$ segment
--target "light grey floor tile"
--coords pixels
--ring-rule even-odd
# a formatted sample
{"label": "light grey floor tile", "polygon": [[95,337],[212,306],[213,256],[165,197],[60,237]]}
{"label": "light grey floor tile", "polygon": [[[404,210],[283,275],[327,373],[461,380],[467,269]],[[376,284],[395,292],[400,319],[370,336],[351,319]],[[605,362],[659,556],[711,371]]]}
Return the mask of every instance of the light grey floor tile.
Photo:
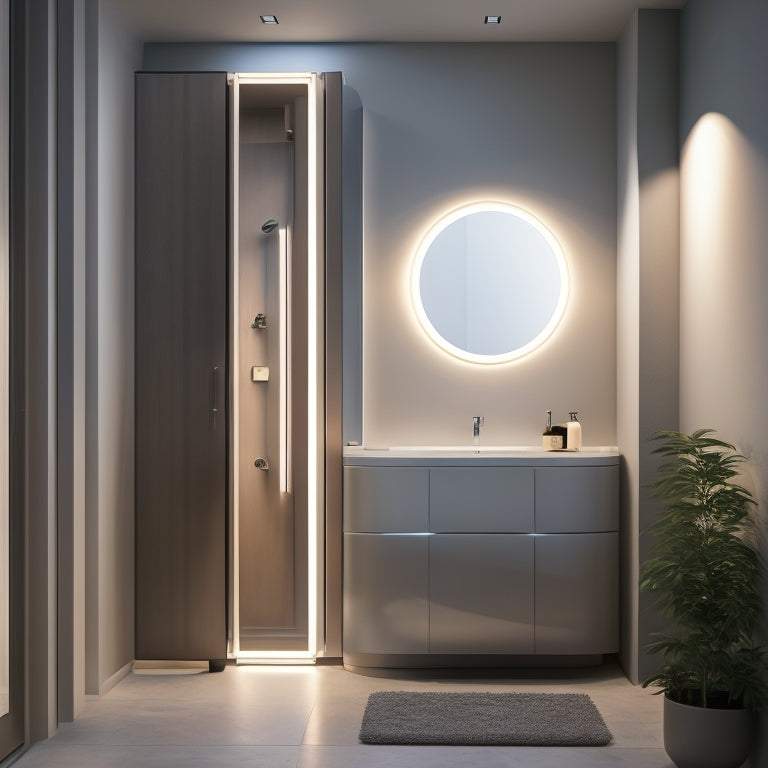
{"label": "light grey floor tile", "polygon": [[211,674],[207,672],[191,675],[129,674],[103,698],[110,700],[157,699],[162,700],[173,699],[215,702],[229,702],[235,700],[243,704],[281,702],[289,703],[297,699],[303,699],[311,704],[317,679],[317,667],[278,667],[228,666],[223,672]]}
{"label": "light grey floor tile", "polygon": [[356,747],[302,746],[298,768],[407,768],[637,768],[674,768],[662,750],[606,747],[596,748],[567,748],[449,747],[394,747],[361,745]]}
{"label": "light grey floor tile", "polygon": [[73,745],[56,747],[47,744],[32,747],[16,765],[25,768],[249,768],[296,768],[299,747],[159,747],[91,746]]}
{"label": "light grey floor tile", "polygon": [[173,745],[195,744],[200,745],[297,745],[301,742],[312,708],[299,702],[292,706],[286,702],[272,704],[243,705],[236,701],[226,703],[218,702],[149,699],[145,700],[131,700],[129,705],[111,700],[89,705],[84,714],[73,723],[62,725],[53,742],[72,744]]}
{"label": "light grey floor tile", "polygon": [[[497,678],[485,673],[473,676],[411,671],[388,678],[355,674],[338,667],[229,667],[221,674],[130,674],[105,696],[89,701],[82,715],[73,723],[62,725],[56,736],[32,748],[15,764],[20,768],[156,768],[197,768],[201,766],[265,768],[354,768],[486,766],[490,768],[670,768],[661,741],[661,698],[630,684],[613,664],[594,670],[522,674]],[[614,737],[612,745],[602,748],[420,747],[362,745],[358,738],[362,715],[369,694],[380,690],[585,692],[592,696]]]}

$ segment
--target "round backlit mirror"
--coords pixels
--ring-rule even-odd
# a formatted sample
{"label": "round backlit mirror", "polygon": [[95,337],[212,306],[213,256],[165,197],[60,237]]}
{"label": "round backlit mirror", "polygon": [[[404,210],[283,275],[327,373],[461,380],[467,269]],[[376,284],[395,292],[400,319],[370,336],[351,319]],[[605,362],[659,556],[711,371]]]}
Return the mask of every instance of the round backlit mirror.
{"label": "round backlit mirror", "polygon": [[427,232],[418,250],[412,267],[411,286],[413,304],[421,325],[434,342],[456,357],[480,363],[502,363],[519,358],[541,345],[552,333],[563,315],[568,295],[568,271],[562,249],[554,236],[538,219],[523,209],[505,203],[483,202],[462,207],[443,217]]}

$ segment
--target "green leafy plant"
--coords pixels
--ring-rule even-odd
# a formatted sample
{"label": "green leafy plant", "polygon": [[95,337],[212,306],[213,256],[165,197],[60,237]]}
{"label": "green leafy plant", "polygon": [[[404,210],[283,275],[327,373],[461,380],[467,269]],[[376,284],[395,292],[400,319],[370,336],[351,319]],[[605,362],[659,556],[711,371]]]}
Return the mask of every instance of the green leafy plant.
{"label": "green leafy plant", "polygon": [[658,685],[675,702],[704,707],[743,707],[756,710],[765,708],[768,703],[765,650],[754,641],[761,610],[758,580],[760,565],[757,542],[756,502],[750,491],[733,481],[744,458],[732,445],[713,437],[713,430],[704,429],[688,434],[671,431],[660,432],[653,436],[662,443],[653,451],[665,457],[653,488],[666,508],[648,529],[656,541],[641,570],[640,588],[654,597],[655,604],[676,624],[677,634],[653,634],[648,652],[663,653],[664,663],[660,670],[643,682],[643,686]]}

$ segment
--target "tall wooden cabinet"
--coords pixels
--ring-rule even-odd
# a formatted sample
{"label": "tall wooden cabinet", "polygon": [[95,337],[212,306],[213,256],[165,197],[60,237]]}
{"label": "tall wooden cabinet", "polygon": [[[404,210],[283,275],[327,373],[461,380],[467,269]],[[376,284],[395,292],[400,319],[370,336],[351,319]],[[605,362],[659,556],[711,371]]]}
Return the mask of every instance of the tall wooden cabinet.
{"label": "tall wooden cabinet", "polygon": [[137,73],[136,80],[136,659],[187,659],[219,661],[226,659],[227,616],[226,578],[227,408],[227,260],[228,238],[227,73]]}

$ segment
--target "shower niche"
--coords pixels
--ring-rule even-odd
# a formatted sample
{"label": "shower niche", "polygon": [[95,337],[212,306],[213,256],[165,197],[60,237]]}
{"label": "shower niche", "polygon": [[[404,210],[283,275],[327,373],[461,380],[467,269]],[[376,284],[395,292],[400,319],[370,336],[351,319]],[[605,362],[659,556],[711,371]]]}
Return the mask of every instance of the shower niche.
{"label": "shower niche", "polygon": [[308,530],[306,516],[306,466],[308,382],[306,360],[309,330],[307,308],[309,216],[309,83],[280,81],[275,83],[258,76],[235,76],[233,163],[234,168],[232,305],[233,311],[233,477],[233,638],[235,655],[241,659],[265,654],[301,652],[308,650]]}
{"label": "shower niche", "polygon": [[327,397],[326,290],[338,291],[333,265],[340,262],[340,237],[340,153],[332,148],[341,144],[341,74],[143,73],[136,77],[136,659],[209,659],[217,669],[226,657],[241,662],[311,660],[324,651],[325,540]]}

